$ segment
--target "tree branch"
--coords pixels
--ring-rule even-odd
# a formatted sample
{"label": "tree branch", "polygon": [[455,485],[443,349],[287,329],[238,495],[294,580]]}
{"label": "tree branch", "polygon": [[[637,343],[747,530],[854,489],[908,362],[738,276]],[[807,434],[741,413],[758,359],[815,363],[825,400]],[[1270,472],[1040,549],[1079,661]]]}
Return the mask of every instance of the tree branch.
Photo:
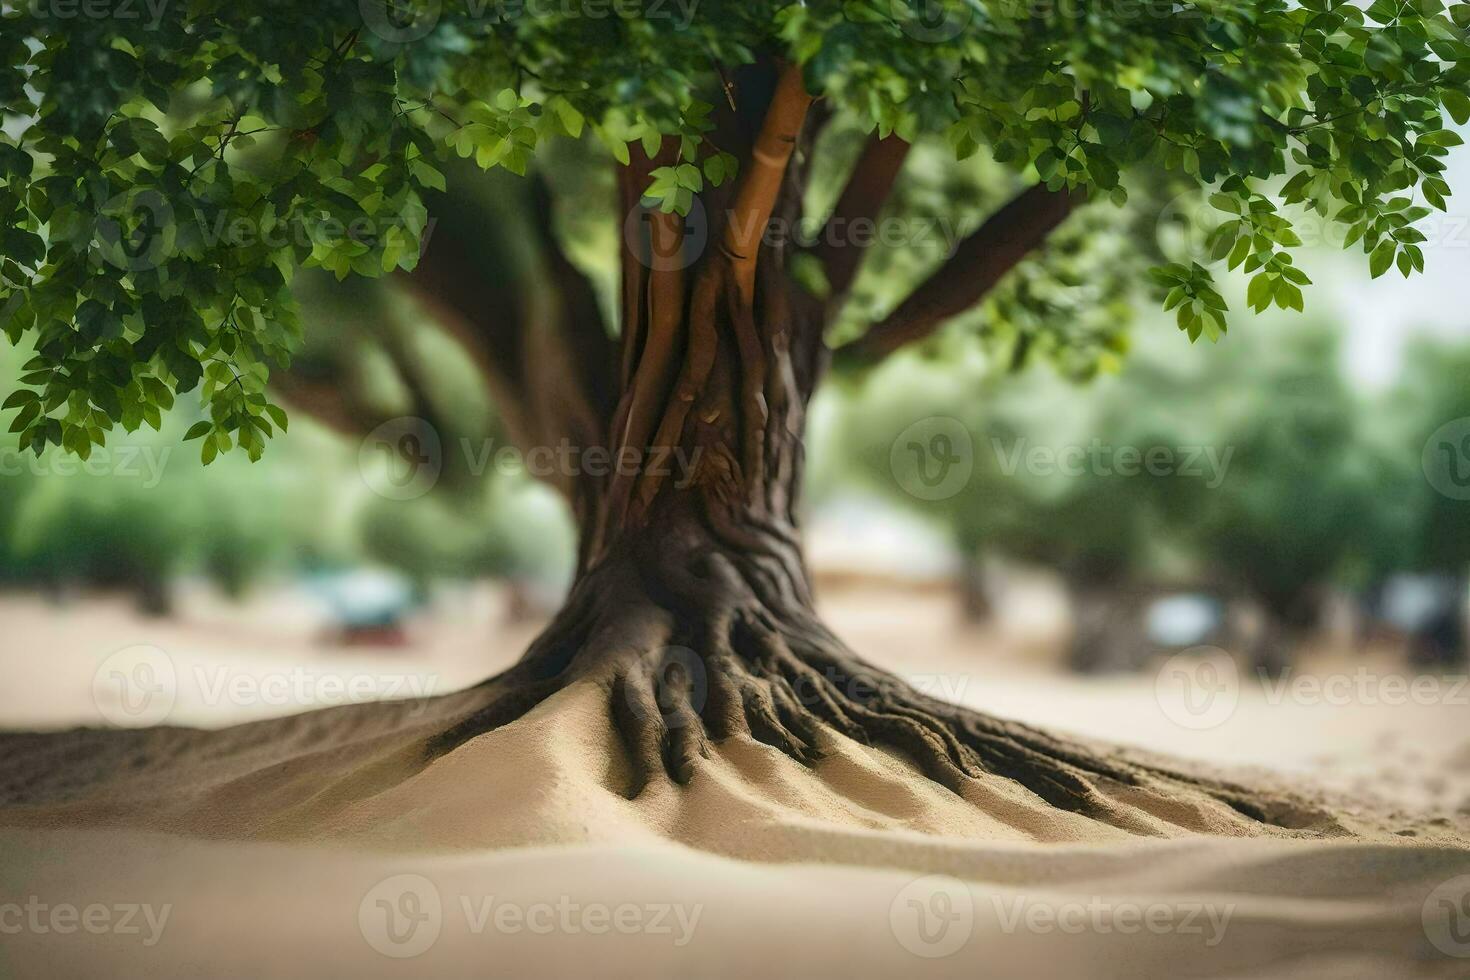
{"label": "tree branch", "polygon": [[300,411],[343,437],[360,439],[367,435],[374,427],[387,419],[365,407],[352,390],[336,377],[329,379],[306,376],[297,367],[290,370],[273,372],[270,381],[271,391],[293,411]]}
{"label": "tree branch", "polygon": [[731,261],[738,293],[748,306],[753,296],[756,266],[761,244],[774,206],[784,181],[787,167],[812,100],[805,90],[800,67],[788,64],[781,71],[773,97],[751,152],[749,165],[742,178],[724,228],[721,247]]}
{"label": "tree branch", "polygon": [[[557,445],[564,439],[580,450],[603,445],[616,381],[616,357],[613,340],[608,335],[592,284],[564,254],[554,234],[551,193],[539,176],[532,176],[525,192],[507,182],[493,211],[470,194],[454,193],[434,198],[430,209],[441,216],[418,267],[404,281],[440,324],[466,350],[486,384],[512,440],[524,450]],[[583,489],[577,474],[555,473],[548,481],[577,505]]]}
{"label": "tree branch", "polygon": [[897,176],[910,151],[910,144],[895,135],[880,139],[876,134],[870,137],[821,233],[813,253],[822,263],[830,289],[830,296],[837,300],[846,295],[856,277],[866,246],[876,236],[866,235],[859,241],[850,233],[855,223],[875,220],[889,199]]}
{"label": "tree branch", "polygon": [[[581,413],[578,424],[583,431],[574,433],[584,447],[601,443],[605,435],[603,430],[615,404],[617,383],[617,344],[609,334],[595,288],[590,278],[568,258],[555,231],[554,202],[549,185],[540,174],[532,174],[533,225],[554,297],[559,298],[559,308],[550,312],[558,327],[546,340],[558,347],[554,355],[564,357],[578,391]],[[543,406],[542,412],[554,411],[554,405],[566,403],[566,392],[543,390],[539,393],[553,404]]]}
{"label": "tree branch", "polygon": [[984,298],[1003,276],[1039,247],[1049,235],[1086,198],[1081,191],[1050,191],[1043,185],[1033,185],[991,216],[978,230],[962,242],[951,257],[887,317],[862,336],[836,350],[839,358],[874,361],[913,341],[925,337],[949,319],[973,307]]}
{"label": "tree branch", "polygon": [[[629,164],[616,167],[617,215],[620,221],[621,301],[620,363],[618,391],[620,396],[631,385],[647,339],[647,305],[650,289],[650,268],[639,251],[642,245],[641,232],[646,230],[653,236],[652,224],[660,220],[646,214],[641,202],[643,192],[648,189],[653,169],[677,162],[677,142],[667,138],[652,157],[646,154],[640,141],[628,144]],[[639,216],[636,239],[629,227],[629,221],[635,213]],[[658,249],[663,243],[651,237],[648,248]]]}

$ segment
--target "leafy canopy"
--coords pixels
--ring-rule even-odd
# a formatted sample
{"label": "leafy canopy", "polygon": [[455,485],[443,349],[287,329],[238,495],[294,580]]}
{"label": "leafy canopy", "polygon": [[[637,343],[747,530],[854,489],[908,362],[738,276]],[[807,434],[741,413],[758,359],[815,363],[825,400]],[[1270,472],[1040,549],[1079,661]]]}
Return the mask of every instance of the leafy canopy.
{"label": "leafy canopy", "polygon": [[[773,54],[801,64],[809,90],[883,134],[947,140],[960,159],[981,151],[1054,187],[1085,186],[1123,202],[1120,172],[1142,163],[1182,173],[1209,190],[1224,219],[1210,240],[1214,254],[1252,273],[1249,305],[1300,308],[1306,277],[1291,262],[1298,240],[1284,206],[1303,206],[1347,225],[1377,276],[1396,264],[1405,275],[1424,265],[1415,221],[1446,204],[1443,157],[1460,139],[1447,125],[1470,120],[1470,2],[1309,0],[807,0],[314,0],[189,0],[101,3],[37,0],[0,14],[0,99],[11,135],[0,143],[0,322],[13,343],[28,337],[37,351],[5,409],[19,410],[10,428],[35,452],[55,443],[84,456],[114,426],[156,425],[176,394],[200,388],[210,418],[194,428],[206,461],[236,443],[254,458],[286,416],[266,399],[267,364],[285,362],[300,332],[288,285],[301,265],[370,277],[415,266],[428,218],[419,193],[444,183],[436,162],[447,152],[522,174],[543,140],[592,132],[623,163],[631,142],[678,138],[680,162],[654,172],[648,197],[666,210],[685,211],[705,184],[737,179],[738,162],[705,139],[731,67]],[[1226,304],[1201,264],[1155,269],[1166,303],[1192,337],[1220,335]]]}

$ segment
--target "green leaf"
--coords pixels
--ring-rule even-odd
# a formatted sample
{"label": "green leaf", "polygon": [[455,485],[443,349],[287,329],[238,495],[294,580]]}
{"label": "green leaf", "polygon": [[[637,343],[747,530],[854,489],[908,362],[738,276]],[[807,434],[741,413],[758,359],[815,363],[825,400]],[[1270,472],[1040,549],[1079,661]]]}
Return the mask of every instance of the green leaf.
{"label": "green leaf", "polygon": [[1216,209],[1238,215],[1242,213],[1242,204],[1239,199],[1231,195],[1217,193],[1209,196],[1209,203]]}
{"label": "green leaf", "polygon": [[1443,92],[1443,98],[1445,107],[1457,125],[1463,125],[1470,121],[1470,96],[1464,91],[1457,89],[1450,89]]}
{"label": "green leaf", "polygon": [[29,389],[18,389],[9,396],[0,407],[0,411],[9,410],[33,403],[39,402],[39,395],[36,391]]}
{"label": "green leaf", "polygon": [[15,176],[23,178],[30,178],[34,165],[33,158],[24,150],[0,140],[0,176]]}
{"label": "green leaf", "polygon": [[1441,130],[1420,135],[1415,145],[1423,145],[1441,147],[1453,147],[1462,145],[1465,141],[1459,134],[1449,130]]}
{"label": "green leaf", "polygon": [[551,105],[558,119],[568,135],[574,139],[580,138],[585,120],[584,116],[564,98],[555,98],[551,100]]}
{"label": "green leaf", "polygon": [[1370,272],[1372,277],[1376,279],[1382,276],[1393,263],[1396,250],[1395,244],[1391,242],[1385,242],[1373,251],[1370,258]]}
{"label": "green leaf", "polygon": [[1247,295],[1247,303],[1258,312],[1263,311],[1270,303],[1273,297],[1274,285],[1274,280],[1268,272],[1262,272],[1254,276],[1250,282]]}

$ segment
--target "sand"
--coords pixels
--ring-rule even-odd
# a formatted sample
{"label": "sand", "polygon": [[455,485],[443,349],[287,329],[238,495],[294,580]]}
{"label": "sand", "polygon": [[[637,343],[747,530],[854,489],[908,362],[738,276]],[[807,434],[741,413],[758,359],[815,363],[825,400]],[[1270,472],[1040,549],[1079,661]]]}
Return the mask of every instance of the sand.
{"label": "sand", "polygon": [[812,770],[753,740],[728,740],[686,789],[660,782],[630,801],[627,764],[608,724],[603,691],[587,682],[563,691],[520,720],[429,761],[422,740],[477,697],[472,690],[431,701],[350,705],[219,729],[80,730],[0,739],[0,971],[1,976],[551,976],[704,977],[797,976],[1465,978],[1470,975],[1470,850],[1463,821],[1351,803],[1297,776],[1289,787],[1304,801],[1294,827],[1266,827],[1204,797],[1162,798],[1119,786],[1107,790],[1127,820],[1108,823],[1055,810],[1017,784],[998,778],[974,780],[961,797],[916,778],[904,760],[832,735],[826,758]]}

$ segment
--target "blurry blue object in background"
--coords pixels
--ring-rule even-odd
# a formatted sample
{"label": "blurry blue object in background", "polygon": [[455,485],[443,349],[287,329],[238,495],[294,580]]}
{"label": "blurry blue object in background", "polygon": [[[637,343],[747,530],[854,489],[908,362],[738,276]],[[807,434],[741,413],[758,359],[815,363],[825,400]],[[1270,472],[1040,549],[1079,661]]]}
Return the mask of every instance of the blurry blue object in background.
{"label": "blurry blue object in background", "polygon": [[322,572],[311,575],[307,581],[308,591],[326,605],[334,625],[333,631],[338,642],[344,645],[405,645],[407,640],[403,625],[405,619],[419,604],[419,598],[409,579],[397,573],[373,569],[355,569],[341,572]]}
{"label": "blurry blue object in background", "polygon": [[1151,642],[1161,647],[1190,647],[1206,643],[1223,628],[1225,612],[1223,604],[1216,598],[1199,594],[1182,594],[1160,598],[1150,604],[1146,613],[1146,635]]}

